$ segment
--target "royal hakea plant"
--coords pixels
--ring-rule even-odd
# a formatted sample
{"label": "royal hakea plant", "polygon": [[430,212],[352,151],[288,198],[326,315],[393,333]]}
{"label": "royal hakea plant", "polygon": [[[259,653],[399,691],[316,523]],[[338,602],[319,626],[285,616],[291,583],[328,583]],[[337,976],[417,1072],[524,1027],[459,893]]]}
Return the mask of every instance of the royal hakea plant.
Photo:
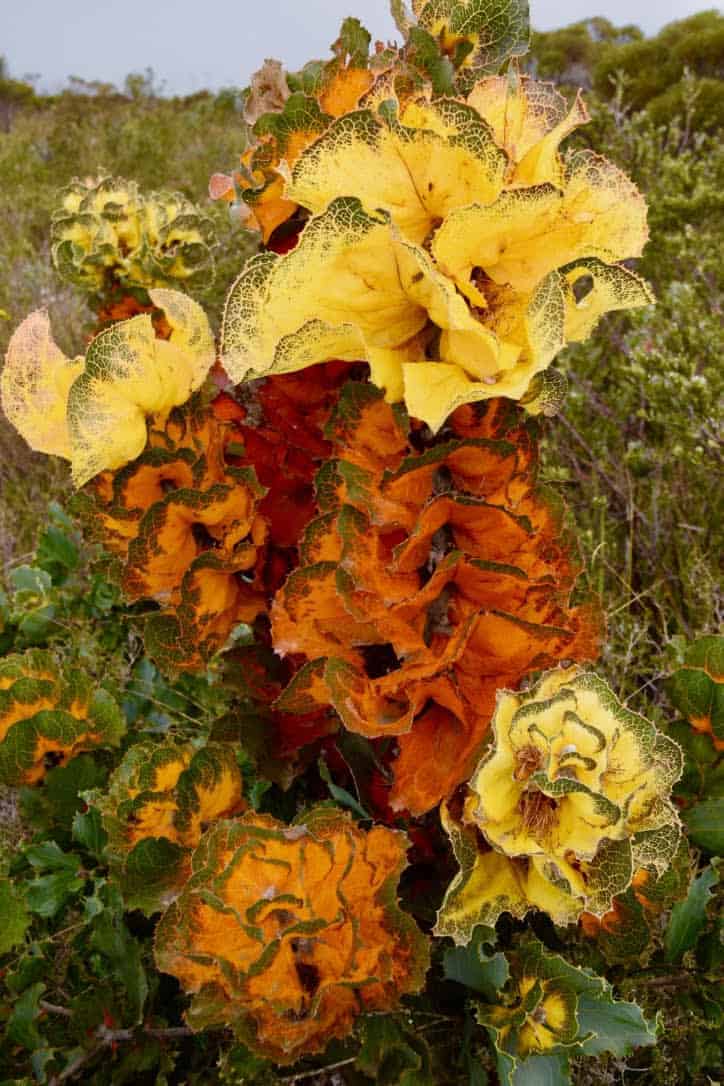
{"label": "royal hakea plant", "polygon": [[[635,1004],[614,1000],[609,982],[551,952],[510,921],[546,917],[612,962],[646,957],[666,909],[687,891],[691,864],[671,792],[683,769],[678,744],[627,707],[591,669],[603,634],[599,602],[580,591],[576,534],[559,496],[537,478],[541,415],[555,414],[565,382],[549,367],[565,344],[587,339],[604,313],[651,303],[651,290],[628,266],[647,240],[646,206],[635,186],[606,158],[561,146],[588,119],[584,103],[520,73],[515,61],[527,44],[526,4],[415,0],[411,14],[394,4],[404,44],[376,49],[356,19],[346,20],[331,59],[289,74],[271,60],[256,75],[243,103],[251,138],[236,171],[213,176],[210,187],[259,238],[259,248],[230,287],[218,339],[189,289],[204,285],[212,271],[208,220],[182,198],[106,177],[71,184],[52,223],[53,258],[60,272],[106,303],[84,355],[70,360],[56,345],[44,310],[28,316],[12,337],[1,379],[4,413],[33,449],[69,460],[82,529],[104,551],[104,569],[136,611],[148,655],[165,674],[205,673],[235,692],[237,706],[209,730],[133,734],[106,785],[84,793],[103,823],[106,861],[128,907],[157,916],[155,962],[192,997],[187,1019],[193,1029],[229,1028],[254,1052],[285,1066],[350,1036],[361,1016],[391,1014],[423,986],[430,961],[480,995],[472,1016],[493,1041],[501,1083],[565,1082],[571,1057],[624,1054],[657,1035]],[[112,695],[46,653],[31,652],[0,663],[0,781],[39,785],[49,768],[93,747],[117,747],[124,729]],[[674,681],[676,700],[697,730],[721,741],[716,645],[691,656]],[[439,914],[413,919],[417,875],[403,869],[422,850],[432,862]],[[293,791],[298,807],[283,820],[259,809],[270,779]],[[319,800],[315,779],[360,819]],[[503,917],[507,955],[490,950]]]}
{"label": "royal hakea plant", "polygon": [[212,220],[182,194],[171,192],[142,193],[136,184],[116,177],[102,175],[96,178],[76,179],[63,191],[61,205],[52,216],[51,251],[53,265],[61,277],[84,288],[95,302],[101,319],[118,318],[142,309],[149,288],[182,285],[190,293],[208,288],[214,276],[213,250],[215,234]]}

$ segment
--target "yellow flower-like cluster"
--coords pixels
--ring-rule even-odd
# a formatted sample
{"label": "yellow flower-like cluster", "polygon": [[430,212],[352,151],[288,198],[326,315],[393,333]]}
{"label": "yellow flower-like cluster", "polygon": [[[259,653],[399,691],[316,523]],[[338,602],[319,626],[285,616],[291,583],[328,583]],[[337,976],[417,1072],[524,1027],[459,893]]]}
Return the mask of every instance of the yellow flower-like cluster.
{"label": "yellow flower-like cluster", "polygon": [[[643,718],[625,709],[600,677],[571,668],[549,672],[532,691],[516,694],[507,692],[500,696],[493,721],[494,743],[471,780],[461,824],[448,811],[446,821],[462,870],[451,886],[439,916],[438,933],[459,937],[477,923],[493,924],[503,910],[522,917],[532,908],[544,910],[560,925],[576,920],[583,910],[599,916],[611,908],[612,897],[627,890],[637,869],[648,866],[664,872],[676,850],[680,832],[679,821],[668,794],[683,769],[680,747]],[[490,849],[479,850],[476,835],[481,834]]]}
{"label": "yellow flower-like cluster", "polygon": [[53,340],[47,311],[37,310],[24,320],[12,336],[0,382],[0,397],[5,415],[33,449],[70,460],[74,482],[79,487],[103,470],[118,468],[139,456],[147,444],[147,418],[154,414],[161,423],[173,407],[183,404],[203,382],[215,359],[214,338],[202,308],[185,295],[173,290],[156,289],[149,292],[153,304],[163,311],[171,332],[168,339],[157,338],[150,314],[143,314],[110,326],[92,340],[84,357],[67,358]]}
{"label": "yellow flower-like cluster", "polygon": [[477,82],[466,100],[423,96],[399,100],[388,83],[367,95],[367,107],[337,118],[289,167],[278,166],[286,180],[285,197],[313,213],[294,250],[284,255],[265,253],[251,260],[231,289],[225,312],[222,353],[225,367],[235,380],[301,369],[332,358],[368,361],[372,379],[393,403],[404,399],[410,413],[437,431],[455,406],[495,396],[525,399],[533,378],[547,367],[565,343],[586,339],[604,312],[647,304],[652,299],[647,285],[617,261],[639,255],[647,237],[645,203],[633,184],[610,162],[586,150],[562,158],[560,141],[588,118],[579,98],[570,110],[552,86],[520,78],[490,77]]}
{"label": "yellow flower-like cluster", "polygon": [[214,274],[212,247],[214,236],[213,223],[199,208],[180,193],[162,191],[142,194],[136,184],[114,176],[73,182],[64,190],[61,207],[53,215],[51,239],[53,263],[61,276],[90,290],[98,290],[121,281],[127,286],[155,287],[182,281],[187,288],[208,285]]}

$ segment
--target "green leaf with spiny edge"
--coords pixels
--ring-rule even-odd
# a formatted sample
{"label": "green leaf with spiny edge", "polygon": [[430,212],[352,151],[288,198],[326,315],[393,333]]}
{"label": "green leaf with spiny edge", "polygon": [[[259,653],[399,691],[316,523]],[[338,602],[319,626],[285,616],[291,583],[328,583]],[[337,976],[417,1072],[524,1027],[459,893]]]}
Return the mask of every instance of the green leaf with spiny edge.
{"label": "green leaf with spiny edge", "polygon": [[692,841],[708,852],[717,855],[724,855],[724,798],[713,798],[696,804],[681,814],[688,834]]}
{"label": "green leaf with spiny edge", "polygon": [[77,894],[82,890],[85,884],[85,878],[76,875],[73,871],[63,870],[39,877],[27,883],[26,900],[28,908],[42,918],[49,919],[53,917]]}
{"label": "green leaf with spiny edge", "polygon": [[187,870],[187,850],[165,838],[146,838],[138,843],[126,860],[120,876],[124,901],[128,910],[138,909],[148,915],[160,911],[174,895],[174,888],[180,888]]}
{"label": "green leaf with spiny edge", "polygon": [[32,867],[40,871],[69,871],[73,873],[77,872],[81,865],[80,857],[75,854],[64,852],[55,840],[46,840],[37,845],[32,845],[25,850],[25,857]]}
{"label": "green leaf with spiny edge", "polygon": [[695,731],[688,720],[676,720],[668,726],[667,732],[682,748],[685,758],[682,777],[675,787],[673,795],[685,799],[688,803],[696,799],[710,799],[724,797],[724,756],[716,750],[709,735]]}
{"label": "green leaf with spiny edge", "polygon": [[724,636],[706,636],[693,643],[684,654],[684,665],[669,678],[667,686],[669,695],[676,706],[690,721],[697,730],[709,732],[716,740],[724,743]]}
{"label": "green leaf with spiny edge", "polygon": [[438,43],[423,27],[415,26],[410,28],[408,39],[408,52],[414,65],[422,71],[430,81],[434,92],[439,95],[454,95],[455,71],[453,63],[447,56],[441,55]]}
{"label": "green leaf with spiny edge", "polygon": [[78,811],[73,818],[72,829],[72,837],[93,856],[100,860],[107,840],[107,836],[101,822],[100,812],[92,808],[85,812]]}
{"label": "green leaf with spiny edge", "polygon": [[444,974],[447,979],[464,985],[483,995],[489,1001],[494,1000],[499,990],[503,988],[509,977],[509,970],[507,960],[501,952],[490,954],[485,947],[496,942],[496,935],[494,929],[479,925],[474,931],[470,943],[466,946],[459,946],[447,949],[444,954],[443,963]]}
{"label": "green leaf with spiny edge", "polygon": [[22,942],[31,923],[31,919],[22,889],[7,878],[0,878],[0,956],[7,953]]}
{"label": "green leaf with spiny edge", "polygon": [[456,66],[470,69],[474,78],[484,74],[497,72],[506,60],[527,53],[530,36],[528,0],[413,0],[413,7],[419,26],[425,28],[433,37],[442,41],[446,52],[450,53]]}
{"label": "green leaf with spiny edge", "polygon": [[[501,1072],[501,1083],[505,1086],[506,1082],[511,1086],[570,1086],[571,1081],[568,1057],[563,1053],[557,1053],[552,1055],[534,1055],[517,1065],[508,1079]],[[498,1064],[499,1074],[501,1071],[501,1065],[500,1060]]]}
{"label": "green leaf with spiny edge", "polygon": [[656,1024],[647,1022],[640,1007],[634,1003],[614,1000],[610,993],[610,987],[606,985],[607,990],[604,996],[598,998],[585,994],[580,997],[578,1003],[578,1018],[581,1032],[588,1032],[592,1035],[580,1045],[580,1054],[588,1056],[595,1056],[605,1053],[610,1053],[619,1058],[627,1056],[634,1048],[655,1045],[657,1036]]}
{"label": "green leaf with spiny edge", "polygon": [[116,976],[126,991],[129,1013],[132,1022],[136,1023],[141,1021],[148,992],[148,982],[142,960],[141,945],[130,935],[121,915],[106,909],[93,921],[93,932],[91,936],[91,946],[107,958]]}
{"label": "green leaf with spiny edge", "polygon": [[689,950],[694,947],[706,921],[706,911],[711,898],[711,890],[719,881],[718,861],[715,861],[697,876],[692,883],[686,900],[674,905],[664,939],[665,957],[668,962],[676,962]]}
{"label": "green leaf with spiny edge", "polygon": [[41,997],[45,991],[46,986],[41,982],[36,982],[28,987],[16,1000],[4,1034],[11,1044],[20,1045],[31,1052],[41,1049],[45,1040],[38,1030],[36,1022],[41,1013],[39,1002]]}
{"label": "green leaf with spiny edge", "polygon": [[430,1053],[424,1038],[398,1016],[386,1015],[367,1016],[362,1020],[360,1031],[362,1044],[354,1066],[381,1086],[436,1086],[431,1072]]}
{"label": "green leaf with spiny edge", "polygon": [[46,570],[28,565],[21,565],[10,571],[8,575],[8,581],[11,589],[15,594],[18,605],[24,606],[33,601],[46,598],[52,587],[51,577]]}
{"label": "green leaf with spiny edge", "polygon": [[356,17],[348,17],[343,21],[339,37],[333,45],[333,49],[341,59],[348,58],[351,67],[362,68],[367,66],[371,41],[371,35]]}

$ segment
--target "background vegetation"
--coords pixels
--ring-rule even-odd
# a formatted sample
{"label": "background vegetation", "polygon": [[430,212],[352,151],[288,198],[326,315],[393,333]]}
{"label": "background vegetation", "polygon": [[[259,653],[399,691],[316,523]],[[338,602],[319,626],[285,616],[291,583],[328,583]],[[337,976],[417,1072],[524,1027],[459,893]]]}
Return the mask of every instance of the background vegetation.
{"label": "background vegetation", "polygon": [[[656,287],[657,307],[605,321],[590,343],[568,350],[559,363],[571,383],[563,412],[548,428],[543,470],[564,492],[581,536],[587,579],[605,601],[609,630],[601,670],[621,695],[662,724],[674,718],[664,679],[681,659],[685,644],[720,627],[719,557],[724,551],[716,482],[721,470],[722,224],[724,205],[724,17],[711,10],[667,27],[655,38],[593,18],[534,38],[528,68],[569,92],[583,87],[593,120],[576,140],[609,156],[633,177],[650,202],[651,240],[638,270]],[[77,796],[104,781],[103,757],[83,756],[49,776],[42,798],[11,797],[0,804],[0,920],[8,914],[3,869],[32,886],[27,924],[33,940],[3,971],[5,1009],[1,1010],[0,1083],[87,1081],[96,1083],[277,1082],[272,1073],[238,1048],[173,1034],[176,991],[146,968],[151,927],[143,918],[127,921],[102,863],[102,830]],[[82,292],[59,282],[49,263],[49,222],[60,186],[101,169],[136,180],[142,188],[176,188],[213,214],[219,237],[216,281],[204,302],[216,318],[226,287],[250,250],[250,237],[206,196],[209,175],[232,166],[245,143],[238,96],[232,91],[174,99],[157,97],[149,74],[129,77],[122,94],[108,85],[72,82],[62,94],[43,98],[0,67],[0,351],[26,312],[48,305],[59,342],[68,353],[79,350],[92,320]],[[127,719],[162,732],[178,720],[204,723],[220,715],[227,695],[208,677],[169,685],[142,655],[129,613],[93,566],[62,506],[70,490],[64,466],[33,455],[0,419],[0,646],[4,652],[32,645],[62,644],[120,694]],[[722,1060],[712,986],[701,987],[684,971],[622,993],[665,1011],[664,1041],[629,1067],[611,1060],[581,1068],[577,1083],[707,1084]],[[703,922],[697,964],[716,973],[722,962],[716,930]],[[401,1033],[392,1047],[413,1077],[423,1060],[414,1036]],[[388,1081],[370,1056],[370,1077],[355,1071],[304,1080],[318,1083]],[[144,1007],[148,1028],[142,1045],[125,1044]],[[702,779],[718,772],[697,747]],[[88,1060],[88,1037],[95,1050],[113,1057],[105,1062]]]}

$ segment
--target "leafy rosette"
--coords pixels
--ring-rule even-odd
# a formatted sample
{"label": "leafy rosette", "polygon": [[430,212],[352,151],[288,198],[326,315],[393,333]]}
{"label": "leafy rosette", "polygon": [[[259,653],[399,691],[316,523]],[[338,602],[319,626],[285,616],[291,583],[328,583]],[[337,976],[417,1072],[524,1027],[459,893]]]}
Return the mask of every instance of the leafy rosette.
{"label": "leafy rosette", "polygon": [[62,277],[98,294],[117,286],[150,288],[182,284],[187,291],[207,287],[214,276],[213,246],[215,239],[213,221],[182,194],[162,191],[142,194],[134,182],[108,176],[95,179],[75,180],[63,191],[61,207],[52,215],[51,250],[54,267]]}
{"label": "leafy rosette", "polygon": [[504,910],[520,918],[534,907],[549,914],[558,925],[577,920],[584,911],[600,918],[612,909],[613,898],[626,892],[640,869],[650,868],[659,876],[668,869],[680,843],[680,823],[669,795],[682,770],[682,753],[677,744],[640,716],[625,709],[600,677],[571,667],[548,672],[530,692],[500,694],[493,721],[493,743],[471,780],[461,822],[446,811],[445,820],[461,870],[449,888],[438,917],[437,932],[465,943],[476,923],[493,924]]}
{"label": "leafy rosette", "polygon": [[236,433],[233,424],[217,419],[212,410],[193,399],[165,419],[152,419],[145,451],[117,472],[104,472],[94,478],[79,501],[90,533],[114,559],[112,572],[129,600],[155,600],[161,609],[147,619],[145,630],[146,649],[161,665],[173,669],[195,669],[203,667],[212,654],[222,647],[236,624],[251,621],[267,607],[262,586],[257,583],[268,526],[258,508],[264,490],[243,457],[231,454]]}
{"label": "leafy rosette", "polygon": [[223,365],[235,381],[302,369],[332,358],[367,361],[371,378],[391,403],[404,401],[410,414],[437,431],[455,407],[500,395],[530,402],[531,411],[540,410],[540,377],[564,345],[587,338],[604,312],[649,304],[652,295],[645,283],[619,262],[640,255],[647,236],[645,203],[633,184],[612,163],[586,150],[563,157],[558,149],[562,139],[588,118],[579,99],[570,110],[552,87],[522,79],[513,82],[492,77],[475,84],[467,100],[422,95],[399,99],[392,88],[387,97],[339,117],[289,165],[279,167],[286,175],[285,197],[312,213],[294,249],[282,255],[267,252],[252,258],[232,287],[226,305],[222,337]]}
{"label": "leafy rosette", "polygon": [[406,836],[380,826],[365,832],[337,809],[319,807],[287,826],[266,815],[248,814],[237,820],[217,823],[203,837],[192,858],[192,877],[160,921],[156,938],[156,962],[161,970],[173,974],[194,998],[187,1019],[194,1029],[231,1026],[243,1043],[279,1064],[290,1064],[302,1056],[323,1050],[331,1039],[348,1036],[359,1013],[389,1011],[397,1005],[401,996],[421,989],[428,963],[427,942],[411,918],[398,909],[396,883],[405,864]]}
{"label": "leafy rosette", "polygon": [[[494,406],[480,422],[466,409],[453,418],[449,438],[418,450],[401,412],[390,407],[373,386],[353,382],[346,387],[328,429],[337,455],[320,472],[317,483],[321,515],[309,524],[300,546],[301,564],[277,594],[272,609],[272,637],[276,652],[308,660],[277,703],[278,707],[298,714],[331,703],[348,729],[371,738],[398,736],[399,756],[393,766],[392,806],[423,814],[451,792],[473,770],[488,729],[499,688],[518,684],[527,673],[565,659],[587,659],[595,655],[598,621],[592,607],[570,608],[569,597],[577,570],[558,504],[535,480],[536,445],[525,428],[508,429]],[[501,428],[508,438],[488,436]]]}
{"label": "leafy rosette", "polygon": [[39,784],[50,769],[65,764],[78,753],[100,747],[117,746],[125,730],[122,714],[111,695],[95,685],[89,676],[73,668],[60,668],[51,653],[40,650],[30,650],[22,654],[9,655],[0,661],[0,784],[12,786]]}
{"label": "leafy rosette", "polygon": [[[417,29],[422,30],[433,39],[442,53],[450,59],[453,69],[472,72],[497,71],[507,58],[523,55],[527,51],[529,42],[528,5],[524,0],[511,0],[493,5],[485,0],[412,0],[411,6]],[[410,32],[409,16],[405,12],[402,0],[393,0],[392,9],[402,29]]]}
{"label": "leafy rosette", "polygon": [[165,313],[164,337],[156,336],[152,316],[148,312],[117,323],[98,334],[88,346],[85,356],[69,360],[53,340],[47,311],[37,310],[26,318],[12,336],[0,382],[1,404],[9,421],[33,449],[70,460],[73,482],[79,487],[104,470],[119,468],[138,457],[147,445],[147,420],[151,415],[162,422],[173,408],[184,403],[203,383],[215,359],[215,344],[205,313],[193,300],[176,291],[158,289],[149,291],[152,303]]}
{"label": "leafy rosette", "polygon": [[674,704],[687,719],[695,731],[708,735],[717,751],[724,750],[724,637],[712,635],[701,638],[687,648],[682,666],[668,680],[669,695]]}
{"label": "leafy rosette", "polygon": [[529,937],[508,957],[506,982],[495,1001],[476,1003],[476,1018],[487,1030],[495,1047],[498,1073],[502,1086],[512,1086],[524,1076],[529,1082],[567,1081],[570,1057],[599,1056],[606,1051],[622,1057],[635,1047],[656,1044],[656,1025],[646,1021],[637,1004],[614,1000],[610,985],[602,978],[587,970],[574,967],[558,955],[550,953],[538,940]]}
{"label": "leafy rosette", "polygon": [[224,744],[150,739],[133,744],[111,777],[104,793],[87,793],[85,798],[100,810],[108,840],[106,851],[121,882],[127,907],[153,912],[167,904],[180,889],[190,873],[190,855],[205,830],[217,820],[245,810],[242,775],[230,746]]}
{"label": "leafy rosette", "polygon": [[234,205],[234,209],[247,226],[260,230],[265,244],[275,230],[296,214],[298,204],[284,194],[284,178],[278,170],[282,161],[289,165],[295,162],[303,150],[317,139],[336,118],[355,108],[374,82],[368,59],[371,37],[355,18],[348,18],[343,23],[339,37],[332,47],[332,60],[310,62],[297,74],[284,73],[278,61],[268,60],[252,78],[245,104],[244,117],[252,127],[253,140],[240,159],[240,167],[230,175],[216,174],[211,177],[209,189],[212,199],[222,199]]}

